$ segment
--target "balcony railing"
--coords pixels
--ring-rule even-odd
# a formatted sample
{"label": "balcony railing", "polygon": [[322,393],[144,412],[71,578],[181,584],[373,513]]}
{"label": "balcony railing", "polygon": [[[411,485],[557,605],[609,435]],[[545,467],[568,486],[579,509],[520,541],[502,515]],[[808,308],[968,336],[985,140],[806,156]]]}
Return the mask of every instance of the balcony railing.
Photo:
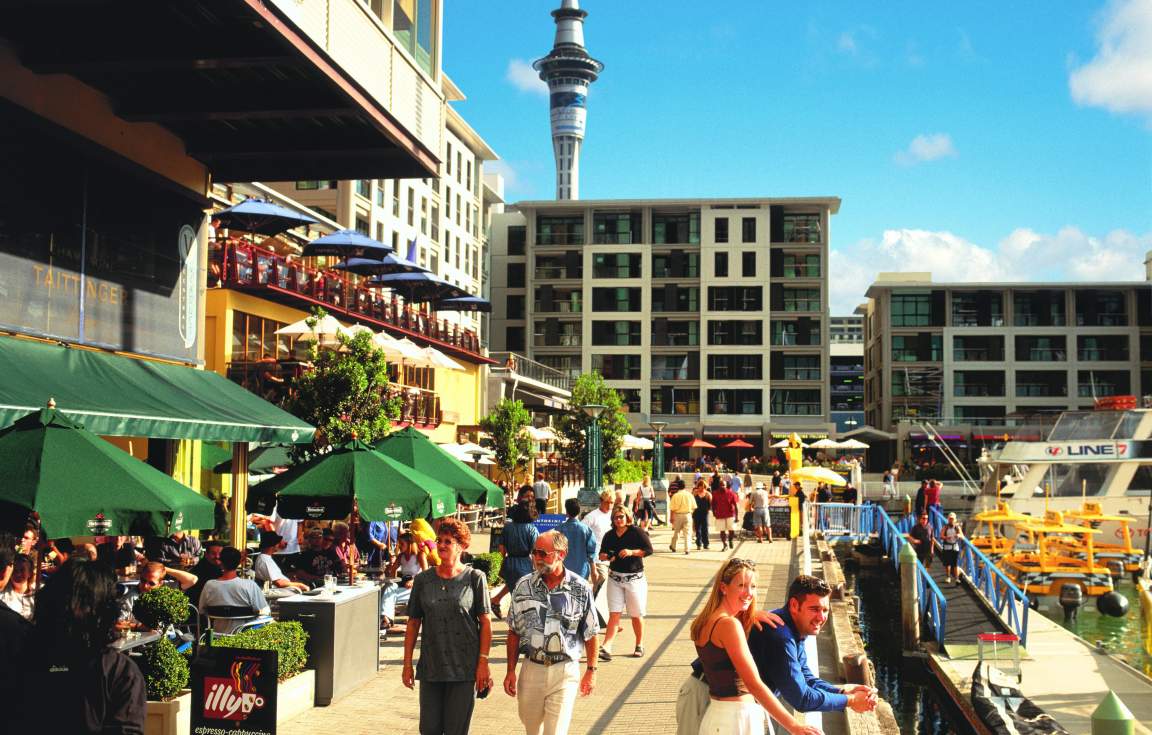
{"label": "balcony railing", "polygon": [[1004,358],[1004,353],[1002,349],[979,348],[955,348],[953,353],[955,361],[1002,361]]}
{"label": "balcony railing", "polygon": [[265,291],[299,302],[302,309],[308,303],[327,307],[338,316],[344,315],[348,318],[405,333],[429,342],[438,347],[446,347],[481,357],[479,339],[475,333],[437,318],[433,315],[403,303],[394,295],[363,287],[339,271],[313,268],[296,259],[291,259],[249,244],[231,242],[212,248],[209,264],[209,285]]}
{"label": "balcony railing", "polygon": [[440,425],[442,418],[439,396],[433,391],[420,388],[397,386],[402,392],[402,400],[399,420],[393,423],[407,424],[425,428],[433,428]]}
{"label": "balcony railing", "polygon": [[508,352],[492,352],[490,357],[505,368],[525,377],[554,387],[566,391],[571,391],[573,380],[571,376],[561,371],[538,362],[518,353]]}

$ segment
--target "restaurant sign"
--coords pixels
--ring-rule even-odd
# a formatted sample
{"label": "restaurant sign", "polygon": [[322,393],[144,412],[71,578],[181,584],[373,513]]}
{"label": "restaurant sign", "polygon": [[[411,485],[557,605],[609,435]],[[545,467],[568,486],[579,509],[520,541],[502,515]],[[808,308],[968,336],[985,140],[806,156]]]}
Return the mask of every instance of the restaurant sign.
{"label": "restaurant sign", "polygon": [[229,648],[205,647],[191,664],[191,688],[192,700],[190,729],[191,733],[212,733],[216,735],[275,735],[276,728],[278,659],[276,651]]}

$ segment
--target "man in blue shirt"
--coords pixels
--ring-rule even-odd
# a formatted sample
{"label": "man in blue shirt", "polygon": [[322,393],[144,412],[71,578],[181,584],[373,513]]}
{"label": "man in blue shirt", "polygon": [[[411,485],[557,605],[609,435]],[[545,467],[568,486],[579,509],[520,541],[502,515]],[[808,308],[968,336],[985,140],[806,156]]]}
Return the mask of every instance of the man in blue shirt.
{"label": "man in blue shirt", "polygon": [[591,572],[593,560],[596,556],[597,546],[592,529],[577,518],[581,510],[579,501],[575,498],[569,498],[565,503],[565,508],[568,518],[555,528],[568,539],[568,551],[564,561],[564,566],[569,570],[587,580]]}
{"label": "man in blue shirt", "polygon": [[784,620],[784,625],[772,628],[766,626],[750,631],[748,644],[762,681],[777,695],[798,711],[838,711],[850,707],[859,713],[875,709],[877,699],[876,690],[863,684],[834,685],[815,676],[809,668],[804,643],[806,636],[818,634],[828,619],[831,590],[823,579],[801,574],[790,584],[786,607],[773,611]]}

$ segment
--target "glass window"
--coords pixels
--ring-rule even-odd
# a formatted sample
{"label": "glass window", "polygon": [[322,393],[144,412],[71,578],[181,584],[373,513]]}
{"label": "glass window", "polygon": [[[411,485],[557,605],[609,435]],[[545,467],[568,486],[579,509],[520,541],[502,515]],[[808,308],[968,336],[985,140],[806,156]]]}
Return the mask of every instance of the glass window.
{"label": "glass window", "polygon": [[627,412],[632,413],[638,413],[642,411],[641,394],[641,390],[636,388],[615,388],[616,393],[620,396],[623,405]]}
{"label": "glass window", "polygon": [[741,242],[746,243],[754,243],[756,240],[756,219],[753,217],[744,217],[742,220],[742,238]]}
{"label": "glass window", "polygon": [[523,288],[525,285],[525,264],[521,263],[507,263],[507,285],[511,288]]}
{"label": "glass window", "polygon": [[637,346],[641,344],[641,324],[637,321],[593,321],[592,326],[592,344],[598,346]]}
{"label": "glass window", "polygon": [[811,214],[785,213],[783,217],[784,242],[790,242],[817,243],[821,242],[821,214]]}
{"label": "glass window", "polygon": [[749,278],[756,276],[756,252],[742,252],[742,277]]}
{"label": "glass window", "polygon": [[592,370],[599,373],[605,378],[611,380],[639,380],[641,376],[641,355],[619,355],[593,354],[591,358]]}
{"label": "glass window", "polygon": [[424,71],[430,75],[434,73],[435,58],[433,16],[433,0],[393,0],[393,12],[392,16],[393,32],[399,45],[407,51]]}
{"label": "glass window", "polygon": [[821,380],[820,357],[813,355],[782,355],[783,379],[788,380]]}
{"label": "glass window", "polygon": [[763,345],[763,322],[759,320],[708,320],[708,341],[709,345]]}
{"label": "glass window", "polygon": [[660,415],[699,415],[699,401],[700,393],[698,388],[680,388],[668,386],[655,387],[651,388],[650,413]]}
{"label": "glass window", "polygon": [[1014,322],[1015,326],[1064,326],[1066,322],[1066,305],[1065,292],[1056,290],[1014,292],[1013,297]]}
{"label": "glass window", "polygon": [[689,354],[674,354],[672,355],[652,355],[652,380],[689,380]]}
{"label": "glass window", "polygon": [[597,312],[641,311],[641,288],[592,288],[592,311]]}
{"label": "glass window", "polygon": [[560,245],[584,245],[584,221],[582,216],[551,216],[539,215],[536,221],[536,242],[537,246]]}
{"label": "glass window", "polygon": [[691,212],[673,213],[653,213],[653,244],[700,244],[700,213],[697,209]]}
{"label": "glass window", "polygon": [[521,295],[507,295],[506,300],[506,318],[511,319],[520,319],[524,318],[525,306],[525,296]]}
{"label": "glass window", "polygon": [[371,193],[371,184],[370,180],[356,180],[355,185],[355,190],[358,195],[363,197],[369,200]]}
{"label": "glass window", "polygon": [[761,380],[763,376],[763,361],[761,355],[709,355],[707,366],[709,380]]}
{"label": "glass window", "polygon": [[820,278],[820,256],[816,254],[784,254],[783,273],[785,278]]}
{"label": "glass window", "polygon": [[821,311],[820,289],[783,289],[784,311],[818,312]]}
{"label": "glass window", "polygon": [[794,415],[800,416],[821,415],[821,391],[817,389],[772,389],[771,394],[771,412],[775,415],[789,416]]}
{"label": "glass window", "polygon": [[952,327],[973,327],[1004,326],[1003,305],[1003,297],[1001,293],[989,291],[980,291],[965,293],[953,293],[951,297],[952,305]]}
{"label": "glass window", "polygon": [[641,213],[637,211],[628,212],[593,212],[593,242],[597,244],[632,244],[640,241]]}
{"label": "glass window", "polygon": [[615,253],[599,253],[593,255],[593,277],[598,278],[637,278],[642,277],[642,269],[641,262],[643,257],[639,254]]}
{"label": "glass window", "polygon": [[724,252],[716,252],[714,255],[714,277],[723,278],[728,276],[728,254]]}
{"label": "glass window", "polygon": [[666,323],[665,340],[664,345],[671,346],[699,346],[699,322],[693,321],[669,321]]}
{"label": "glass window", "polygon": [[654,278],[699,278],[699,253],[695,252],[674,251],[670,253],[653,253],[652,257]]}
{"label": "glass window", "polygon": [[718,217],[714,219],[714,241],[717,243],[727,243],[729,239],[729,221],[727,217]]}
{"label": "glass window", "polygon": [[894,362],[937,362],[943,360],[942,335],[936,334],[921,333],[914,335],[892,335],[892,353]]}
{"label": "glass window", "polygon": [[1066,338],[1062,335],[1052,335],[1050,336],[1016,336],[1015,341],[1015,359],[1019,361],[1064,362],[1067,358]]}
{"label": "glass window", "polygon": [[708,287],[709,309],[716,311],[759,311],[763,309],[762,287]]}
{"label": "glass window", "polygon": [[762,413],[762,391],[758,389],[722,389],[708,391],[708,399],[709,413],[716,415],[754,415]]}
{"label": "glass window", "polygon": [[699,310],[699,287],[677,287],[670,289],[658,287],[652,289],[652,312],[695,312]]}
{"label": "glass window", "polygon": [[895,327],[916,326],[929,326],[931,322],[931,295],[927,293],[919,294],[910,294],[892,293],[891,298],[891,325]]}

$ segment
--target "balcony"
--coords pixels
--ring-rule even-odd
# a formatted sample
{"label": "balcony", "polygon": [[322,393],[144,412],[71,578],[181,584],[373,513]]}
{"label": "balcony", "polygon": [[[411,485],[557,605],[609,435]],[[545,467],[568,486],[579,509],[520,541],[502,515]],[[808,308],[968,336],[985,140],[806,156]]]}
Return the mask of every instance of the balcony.
{"label": "balcony", "polygon": [[304,263],[243,242],[216,243],[210,252],[208,286],[231,288],[248,292],[303,310],[322,305],[337,317],[356,321],[406,337],[477,364],[491,362],[482,353],[477,335],[402,302],[395,296],[359,286],[355,280],[338,271],[308,267]]}
{"label": "balcony", "polygon": [[503,365],[505,369],[512,371],[518,375],[545,384],[562,391],[570,392],[574,381],[570,375],[520,354],[511,352],[493,352],[490,356],[499,364]]}
{"label": "balcony", "polygon": [[402,392],[402,401],[399,419],[392,422],[397,425],[410,425],[419,428],[434,428],[440,425],[442,418],[439,396],[433,391],[421,388],[397,386]]}

